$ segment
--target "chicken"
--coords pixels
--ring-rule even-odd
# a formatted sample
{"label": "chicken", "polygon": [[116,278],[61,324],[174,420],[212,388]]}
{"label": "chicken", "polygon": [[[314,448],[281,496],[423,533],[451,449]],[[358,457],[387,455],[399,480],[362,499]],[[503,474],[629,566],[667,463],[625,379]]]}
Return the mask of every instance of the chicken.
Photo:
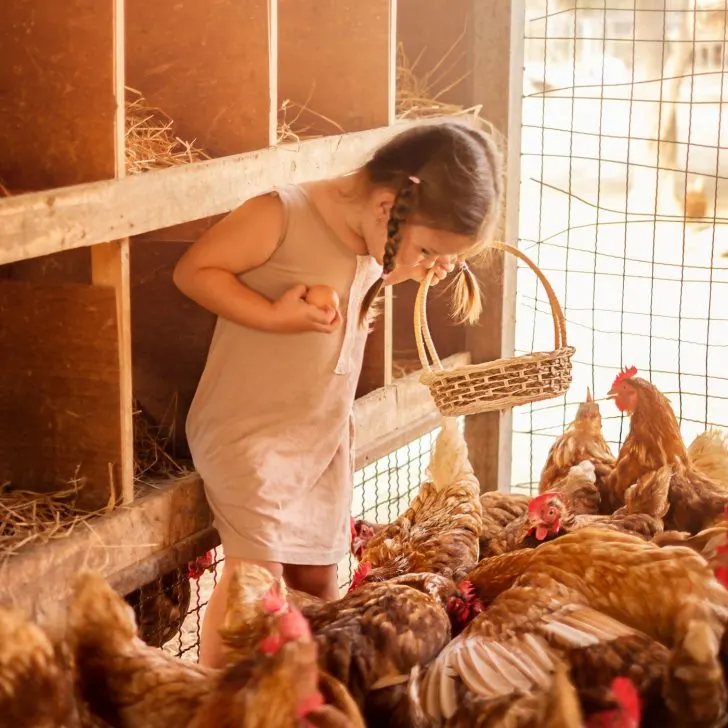
{"label": "chicken", "polygon": [[546,492],[533,499],[529,508],[529,520],[531,528],[535,530],[535,538],[542,542],[549,536],[557,536],[572,532],[582,528],[589,527],[623,531],[650,540],[663,531],[662,520],[645,512],[627,513],[618,513],[614,515],[574,515],[559,494]]}
{"label": "chicken", "polygon": [[269,599],[274,598],[274,605],[278,603],[278,595],[299,609],[309,605],[324,604],[323,600],[305,593],[287,588],[282,579],[277,579],[264,567],[254,564],[238,565],[230,582],[225,620],[220,631],[226,650],[226,659],[228,663],[253,653],[275,619],[275,610],[271,609]]}
{"label": "chicken", "polygon": [[670,530],[686,531],[695,534],[713,524],[728,504],[728,491],[726,485],[713,480],[699,471],[689,455],[681,436],[678,423],[667,398],[647,380],[636,376],[636,368],[632,367],[621,372],[615,379],[609,393],[619,410],[631,414],[630,431],[620,451],[615,468],[606,484],[617,502],[626,503],[628,489],[633,488],[631,513],[635,513],[634,502],[644,498],[643,493],[667,481],[665,527]]}
{"label": "chicken", "polygon": [[565,431],[552,445],[541,473],[539,485],[539,494],[557,490],[559,481],[566,477],[572,467],[586,460],[593,464],[595,471],[596,499],[590,503],[584,503],[584,509],[575,510],[576,513],[607,514],[612,512],[616,506],[610,502],[606,482],[615,465],[616,460],[603,435],[601,415],[598,403],[593,401],[590,390],[587,389],[586,400],[579,405],[575,418]]}
{"label": "chicken", "polygon": [[687,532],[677,531],[666,531],[654,537],[653,542],[660,546],[684,546],[690,548],[698,553],[710,563],[715,561],[721,546],[728,541],[728,523],[724,523],[703,530],[694,535]]}
{"label": "chicken", "polygon": [[465,441],[454,418],[444,418],[442,430],[437,439],[429,468],[430,482],[423,483],[417,495],[404,514],[394,522],[373,535],[361,550],[359,575],[353,584],[384,579],[408,573],[421,572],[441,574],[456,580],[477,563],[482,522],[479,484],[470,464]]}
{"label": "chicken", "polygon": [[509,552],[519,548],[534,548],[542,542],[555,536],[559,531],[559,524],[556,518],[556,527],[545,528],[542,523],[549,510],[556,516],[556,509],[544,508],[543,520],[540,510],[544,502],[551,498],[557,498],[566,516],[596,514],[599,510],[600,496],[597,488],[595,467],[591,461],[585,460],[570,468],[555,486],[555,490],[529,500],[525,513],[487,540],[481,539],[481,558]]}
{"label": "chicken", "polygon": [[362,519],[355,519],[351,517],[351,543],[350,552],[357,560],[361,560],[361,555],[364,548],[371,538],[385,528],[389,524],[378,524],[369,522]]}
{"label": "chicken", "polygon": [[[318,651],[308,623],[299,610],[286,601],[279,590],[271,594],[268,607],[275,610],[269,631],[256,652],[227,667],[214,681],[209,694],[187,728],[288,728],[295,725],[324,726],[347,728],[364,728],[361,715],[351,701],[345,701],[349,715],[333,705],[327,705],[319,688],[321,681],[317,663]],[[330,695],[341,697],[340,687],[327,680]]]}
{"label": "chicken", "polygon": [[[406,682],[412,667],[429,663],[449,641],[454,627],[456,631],[472,618],[469,605],[474,603],[474,595],[463,595],[450,579],[434,574],[418,573],[396,577],[389,581],[365,584],[336,601],[312,603],[302,607],[301,611],[310,624],[319,650],[319,665],[324,672],[342,682],[360,707],[378,698],[371,693],[381,691],[383,700],[387,700],[386,689]],[[274,582],[269,593],[259,595],[243,586],[254,570],[250,565],[238,566],[233,575],[224,629],[221,633],[232,663],[244,657],[261,638],[260,619],[256,615],[259,610],[271,614],[271,598],[275,606],[279,586]],[[242,594],[249,600],[244,606],[239,603]]]}
{"label": "chicken", "polygon": [[481,495],[482,524],[479,542],[480,546],[480,558],[496,555],[524,547],[534,547],[539,544],[534,538],[529,539],[529,526],[527,516],[528,505],[532,499],[526,495],[495,492],[490,492]]}
{"label": "chicken", "polygon": [[74,693],[73,675],[70,657],[64,649],[62,643],[54,643],[39,626],[26,620],[22,613],[15,610],[0,608],[0,712],[3,724],[15,728],[79,728],[92,723],[82,723]]}
{"label": "chicken", "polygon": [[68,609],[66,635],[77,664],[80,693],[93,712],[111,725],[127,728],[167,728],[171,726],[185,726],[210,690],[214,671],[190,662],[180,660],[163,651],[147,645],[138,636],[132,609],[96,572],[82,572],[76,579]]}
{"label": "chicken", "polygon": [[[458,685],[458,701],[456,713],[442,724],[446,728],[584,728],[583,716],[576,689],[570,678],[568,667],[560,661],[555,666],[553,682],[547,689],[516,693],[494,701],[490,701],[477,696],[467,690],[464,684]],[[417,728],[434,725],[424,717],[416,724]],[[418,704],[418,710],[424,714],[421,704],[421,697],[419,689],[414,699]]]}
{"label": "chicken", "polygon": [[688,447],[688,455],[693,464],[702,474],[723,485],[728,485],[728,437],[726,433],[716,428],[709,428],[694,439]]}
{"label": "chicken", "polygon": [[[484,601],[497,592],[490,606],[441,652],[425,675],[422,687],[424,708],[433,719],[453,717],[457,710],[459,682],[478,697],[495,701],[525,690],[549,690],[557,658],[596,645],[604,645],[607,652],[616,640],[632,640],[632,648],[625,651],[630,662],[640,663],[643,675],[649,673],[644,647],[652,640],[672,649],[667,679],[680,683],[686,702],[680,713],[700,721],[694,724],[703,726],[708,712],[716,723],[725,716],[724,684],[716,679],[720,671],[719,644],[728,622],[728,591],[718,583],[704,560],[690,549],[676,547],[664,548],[617,531],[584,528],[532,550],[518,551],[481,562],[469,578],[476,588],[486,587],[479,595]],[[691,656],[692,638],[697,633],[700,638],[696,654]],[[697,701],[700,691],[718,699]],[[697,623],[694,619],[698,606],[703,610]]]}

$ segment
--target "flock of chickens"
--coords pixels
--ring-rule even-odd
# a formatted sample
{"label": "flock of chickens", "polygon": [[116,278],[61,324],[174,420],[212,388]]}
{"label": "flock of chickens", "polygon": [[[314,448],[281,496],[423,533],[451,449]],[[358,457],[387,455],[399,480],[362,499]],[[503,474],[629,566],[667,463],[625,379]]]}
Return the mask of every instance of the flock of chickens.
{"label": "flock of chickens", "polygon": [[609,393],[619,410],[631,416],[630,432],[616,458],[603,437],[599,405],[588,394],[574,421],[551,447],[536,497],[481,492],[455,419],[446,419],[435,447],[428,478],[406,512],[391,525],[352,521],[352,552],[360,563],[347,595],[328,603],[285,587],[261,567],[239,567],[233,575],[223,633],[228,660],[225,669],[213,670],[178,659],[140,640],[132,608],[96,573],[79,574],[63,618],[33,624],[14,611],[0,610],[0,724],[20,728],[277,728],[312,727],[453,728],[714,727],[728,724],[728,588],[728,520],[728,445],[720,432],[706,431],[687,448],[668,400],[633,368],[619,373]]}

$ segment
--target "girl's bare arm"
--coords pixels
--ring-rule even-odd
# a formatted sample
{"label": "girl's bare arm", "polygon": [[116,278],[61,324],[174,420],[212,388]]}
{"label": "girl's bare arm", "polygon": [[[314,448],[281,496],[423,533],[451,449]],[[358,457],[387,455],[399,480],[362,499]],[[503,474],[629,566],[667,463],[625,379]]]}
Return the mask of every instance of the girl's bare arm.
{"label": "girl's bare arm", "polygon": [[282,332],[313,331],[332,332],[339,323],[338,317],[330,324],[326,313],[302,300],[306,290],[306,286],[296,286],[274,303],[241,283],[236,275],[262,265],[274,253],[281,235],[284,217],[281,200],[276,195],[264,195],[249,200],[206,232],[179,260],[173,274],[174,284],[188,297],[217,315],[244,326],[260,330]]}

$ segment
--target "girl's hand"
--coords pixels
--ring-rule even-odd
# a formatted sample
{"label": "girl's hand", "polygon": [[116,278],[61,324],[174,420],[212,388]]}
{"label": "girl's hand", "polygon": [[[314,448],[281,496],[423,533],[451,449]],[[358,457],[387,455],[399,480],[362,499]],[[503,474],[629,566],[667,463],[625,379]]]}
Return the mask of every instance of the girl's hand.
{"label": "girl's hand", "polygon": [[411,278],[417,281],[422,281],[430,270],[434,267],[435,273],[431,281],[431,285],[436,285],[455,269],[456,256],[439,256],[428,260],[413,268]]}
{"label": "girl's hand", "polygon": [[[308,303],[304,299],[307,292],[307,286],[300,284],[290,289],[272,304],[273,316],[269,330],[279,333],[297,333],[311,331],[326,333],[332,333],[341,324],[341,316],[338,310],[333,311],[321,309]],[[333,320],[331,314],[335,314]]]}

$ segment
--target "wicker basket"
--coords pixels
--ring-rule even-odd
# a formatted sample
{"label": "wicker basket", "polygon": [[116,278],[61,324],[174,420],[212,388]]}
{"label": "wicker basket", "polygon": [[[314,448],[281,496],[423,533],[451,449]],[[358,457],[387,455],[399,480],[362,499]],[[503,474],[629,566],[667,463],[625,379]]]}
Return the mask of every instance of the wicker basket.
{"label": "wicker basket", "polygon": [[[536,274],[547,292],[554,322],[554,350],[550,352],[537,352],[512,358],[507,358],[445,370],[438,356],[427,324],[426,309],[427,294],[434,271],[430,272],[420,285],[415,304],[415,336],[419,357],[424,371],[419,381],[427,385],[440,413],[446,416],[458,416],[507,409],[519,405],[558,397],[567,391],[572,381],[571,361],[575,348],[567,346],[565,319],[560,305],[550,284],[540,269],[521,250],[500,242],[492,242],[490,247],[510,253],[527,263]],[[431,366],[426,352],[433,361]]]}

